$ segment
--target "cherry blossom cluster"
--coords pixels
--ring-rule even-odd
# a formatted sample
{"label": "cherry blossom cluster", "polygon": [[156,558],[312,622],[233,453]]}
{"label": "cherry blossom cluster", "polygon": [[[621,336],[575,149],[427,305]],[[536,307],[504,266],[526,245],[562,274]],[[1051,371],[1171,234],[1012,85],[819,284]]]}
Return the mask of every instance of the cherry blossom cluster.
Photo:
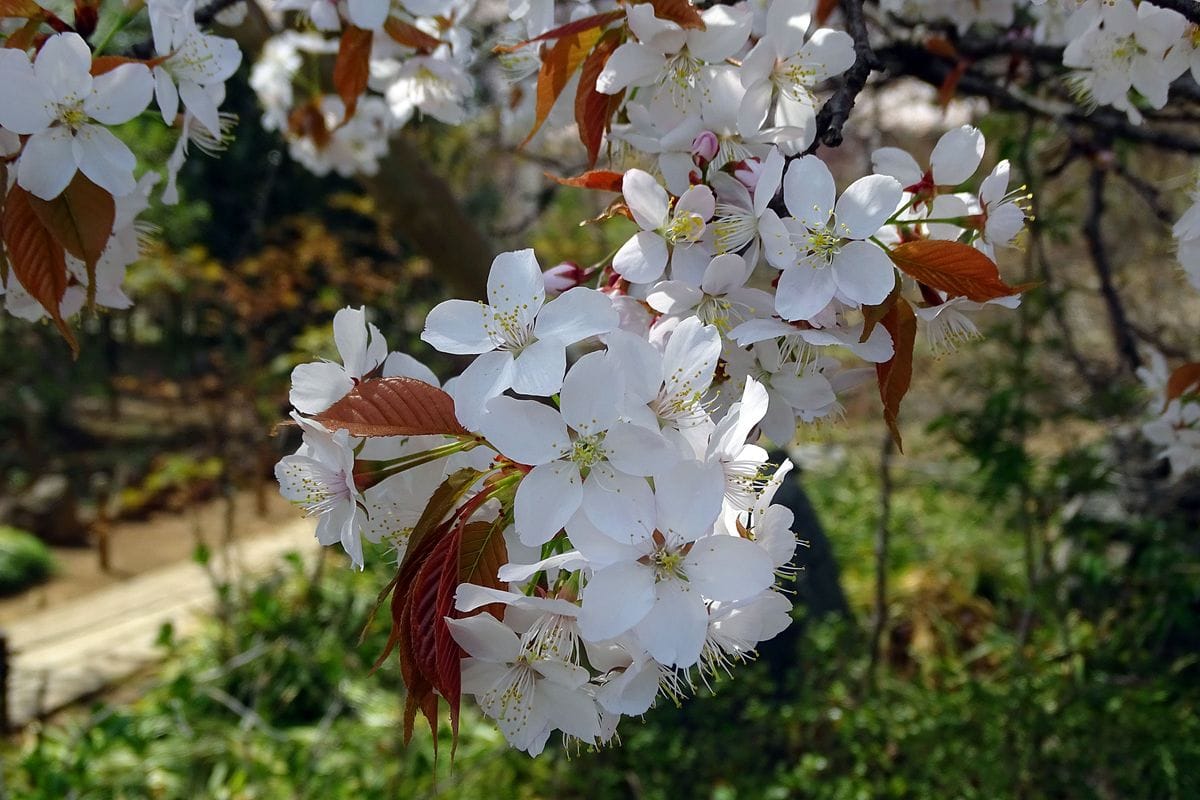
{"label": "cherry blossom cluster", "polygon": [[[241,52],[233,40],[205,33],[195,22],[193,1],[151,0],[146,5],[156,55],[148,60],[110,54],[94,48],[77,32],[68,31],[22,42],[12,29],[0,54],[0,160],[7,166],[4,193],[17,186],[40,201],[58,201],[79,176],[112,198],[117,212],[106,245],[92,271],[70,251],[65,255],[71,283],[60,301],[62,318],[78,312],[89,294],[98,306],[123,309],[131,302],[121,288],[127,266],[138,258],[140,234],[137,217],[149,204],[150,192],[164,175],[152,170],[135,179],[136,158],[113,129],[146,112],[153,100],[162,122],[178,131],[177,145],[164,167],[166,182],[161,198],[170,204],[177,201],[176,177],[193,145],[210,154],[222,149],[233,119],[220,112],[226,83],[240,64]],[[31,298],[14,270],[6,270],[0,286],[8,312],[32,321],[48,314],[43,304]],[[40,22],[33,16],[26,27]]]}
{"label": "cherry blossom cluster", "polygon": [[[475,86],[468,69],[476,57],[467,23],[473,21],[474,4],[466,0],[409,0],[395,4],[382,0],[358,0],[340,4],[322,0],[281,0],[273,5],[277,12],[296,12],[312,24],[308,31],[285,30],[267,40],[249,81],[263,108],[263,126],[286,136],[292,157],[317,174],[375,174],[380,158],[387,153],[387,138],[419,114],[453,125],[464,121]],[[347,29],[364,40],[365,92],[348,109],[346,96],[333,87],[326,90],[313,78],[337,57],[351,61],[344,44]]]}
{"label": "cherry blossom cluster", "polygon": [[[512,746],[537,754],[553,730],[592,746],[611,741],[621,715],[641,715],[661,696],[677,701],[687,689],[742,661],[788,624],[790,604],[777,585],[796,549],[791,512],[770,502],[792,465],[770,463],[759,438],[789,443],[799,424],[839,414],[839,396],[877,370],[843,367],[839,358],[851,353],[869,364],[893,361],[897,348],[888,325],[867,323],[869,311],[905,288],[892,258],[908,241],[951,242],[980,258],[1013,240],[1024,220],[1021,191],[1009,192],[1006,162],[983,179],[978,195],[956,191],[978,171],[985,147],[980,131],[967,126],[945,134],[924,166],[906,152],[886,147],[873,155],[877,173],[854,182],[839,195],[827,166],[814,156],[787,159],[774,144],[721,164],[712,131],[693,138],[691,187],[675,197],[649,173],[631,168],[621,179],[624,203],[638,230],[610,259],[588,270],[566,263],[544,273],[531,250],[501,254],[491,266],[486,303],[452,299],[435,306],[427,316],[421,339],[443,353],[473,358],[444,388],[465,434],[357,439],[324,414],[371,380],[402,376],[437,387],[433,373],[405,354],[391,353],[362,310],[343,309],[333,323],[341,361],[302,365],[294,371],[291,398],[305,443],[275,469],[284,495],[319,518],[317,536],[326,545],[341,544],[356,565],[365,563],[364,540],[382,546],[400,565],[439,485],[464,469],[475,470],[473,487],[457,500],[466,519],[503,528],[506,564],[456,588],[455,614],[444,622],[463,651],[461,686],[498,725]],[[969,316],[983,305],[924,286],[914,316],[938,350],[978,333]],[[1019,295],[1003,293],[996,302],[1013,307]]]}
{"label": "cherry blossom cluster", "polygon": [[1181,394],[1170,390],[1172,376],[1164,356],[1156,350],[1146,350],[1146,365],[1138,370],[1138,375],[1151,398],[1147,409],[1149,418],[1142,426],[1142,434],[1157,450],[1156,455],[1168,462],[1172,476],[1177,477],[1200,467],[1200,364],[1189,365],[1194,371],[1190,383]]}

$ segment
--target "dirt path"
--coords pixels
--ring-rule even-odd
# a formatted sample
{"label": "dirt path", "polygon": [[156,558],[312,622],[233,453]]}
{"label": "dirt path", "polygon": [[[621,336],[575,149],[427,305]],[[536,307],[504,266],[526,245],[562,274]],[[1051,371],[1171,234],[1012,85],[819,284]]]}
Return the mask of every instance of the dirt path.
{"label": "dirt path", "polygon": [[[215,550],[224,538],[228,504],[224,499],[213,499],[176,513],[159,512],[145,520],[120,522],[113,525],[110,540],[111,571],[101,571],[96,548],[52,547],[58,568],[52,580],[14,596],[0,599],[0,627],[26,618],[33,614],[157,568],[191,559],[197,544],[201,542]],[[273,491],[265,492],[261,515],[256,494],[249,490],[236,493],[233,504],[233,538],[239,542],[271,534],[297,519],[298,511]]]}
{"label": "dirt path", "polygon": [[[20,726],[128,676],[159,657],[154,642],[165,622],[184,634],[197,623],[196,613],[211,607],[215,596],[212,578],[198,563],[178,560],[193,552],[197,530],[182,530],[199,525],[199,536],[213,548],[212,568],[220,577],[270,570],[288,551],[316,552],[312,521],[298,518],[296,510],[286,507],[242,527],[230,549],[219,549],[213,537],[222,527],[204,524],[205,509],[199,509],[197,518],[151,521],[144,531],[122,531],[125,541],[121,547],[128,564],[162,557],[174,548],[174,564],[154,568],[124,579],[96,571],[91,586],[86,579],[73,583],[60,580],[44,587],[40,602],[49,607],[36,611],[37,598],[17,597],[0,606],[0,615],[11,653],[8,698],[10,724]],[[137,544],[148,538],[156,540],[154,553],[137,553]]]}

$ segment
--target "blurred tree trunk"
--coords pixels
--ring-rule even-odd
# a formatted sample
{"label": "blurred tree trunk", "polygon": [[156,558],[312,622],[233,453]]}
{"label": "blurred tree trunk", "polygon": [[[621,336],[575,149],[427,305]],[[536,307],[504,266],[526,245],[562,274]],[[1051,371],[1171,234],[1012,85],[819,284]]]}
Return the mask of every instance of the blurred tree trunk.
{"label": "blurred tree trunk", "polygon": [[492,245],[465,212],[448,183],[429,168],[427,161],[404,135],[392,138],[388,155],[384,158],[376,175],[364,178],[362,183],[375,200],[378,209],[389,217],[395,228],[417,251],[429,258],[435,268],[435,273],[458,298],[481,299],[485,297],[486,279],[495,252]]}

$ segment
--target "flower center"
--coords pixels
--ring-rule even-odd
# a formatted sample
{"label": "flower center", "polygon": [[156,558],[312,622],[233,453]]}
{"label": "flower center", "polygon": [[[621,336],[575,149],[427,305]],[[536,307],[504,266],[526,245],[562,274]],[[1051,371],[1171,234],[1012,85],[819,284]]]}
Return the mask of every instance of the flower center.
{"label": "flower center", "polygon": [[672,244],[697,242],[704,233],[705,221],[698,213],[685,211],[674,214],[664,232],[664,238]]}
{"label": "flower center", "polygon": [[815,229],[809,229],[803,243],[818,261],[829,264],[840,250],[844,238],[838,230],[835,222],[826,226]]}
{"label": "flower center", "polygon": [[655,570],[657,581],[672,579],[687,580],[686,576],[682,571],[684,556],[680,551],[664,549],[656,550],[652,557],[651,564]]}
{"label": "flower center", "polygon": [[578,437],[573,444],[569,459],[583,469],[589,468],[606,456],[602,446],[605,435],[602,431],[601,433]]}
{"label": "flower center", "polygon": [[83,106],[83,100],[71,98],[63,103],[59,104],[58,120],[73,132],[77,131],[80,127],[88,121],[89,117]]}

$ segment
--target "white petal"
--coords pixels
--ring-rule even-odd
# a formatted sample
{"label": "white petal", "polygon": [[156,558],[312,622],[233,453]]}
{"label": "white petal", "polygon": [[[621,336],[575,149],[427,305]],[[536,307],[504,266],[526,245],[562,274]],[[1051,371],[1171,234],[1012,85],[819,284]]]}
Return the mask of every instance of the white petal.
{"label": "white petal", "polygon": [[563,418],[571,428],[584,435],[596,434],[607,430],[616,421],[622,406],[624,391],[624,383],[613,362],[599,351],[584,356],[573,365],[563,384],[560,399],[560,408]]}
{"label": "white petal", "polygon": [[531,325],[545,298],[545,286],[540,267],[531,248],[519,251],[501,253],[493,260],[489,274],[487,291],[491,307],[499,314],[514,314],[519,322],[525,325]]}
{"label": "white petal", "polygon": [[553,462],[537,466],[522,479],[518,487],[515,500],[515,523],[517,534],[522,543],[532,546],[539,546],[550,540],[574,514],[582,501],[582,483],[577,465],[569,462]]}
{"label": "white petal", "polygon": [[484,613],[461,619],[447,619],[446,622],[454,639],[470,656],[485,661],[502,664],[515,662],[520,654],[520,639],[514,631],[489,614]]}
{"label": "white petal", "polygon": [[673,213],[677,216],[686,213],[693,213],[697,214],[706,221],[712,218],[715,210],[715,199],[710,188],[703,184],[690,187],[678,200]]}
{"label": "white petal", "polygon": [[881,175],[869,175],[857,180],[848,187],[837,202],[835,212],[839,226],[844,226],[845,237],[855,239],[864,239],[876,233],[883,224],[899,206],[903,191],[899,182],[893,177]]}
{"label": "white petal", "polygon": [[625,42],[615,50],[596,80],[596,90],[603,94],[615,94],[630,86],[640,85],[658,73],[664,65],[665,60],[661,54],[641,44],[633,42]]}
{"label": "white petal", "polygon": [[650,283],[660,278],[669,259],[666,244],[660,235],[652,231],[641,231],[625,243],[615,255],[612,262],[614,271],[632,283]]}
{"label": "white petal", "polygon": [[75,135],[72,146],[79,169],[98,186],[109,191],[116,198],[130,193],[137,187],[132,173],[136,165],[136,160],[129,148],[106,128],[96,125],[88,124],[81,127]]}
{"label": "white petal", "polygon": [[173,126],[177,118],[179,106],[179,96],[174,81],[166,69],[160,66],[152,70],[155,81],[155,96],[160,109],[163,120],[168,126]]}
{"label": "white petal", "polygon": [[909,153],[899,148],[891,147],[885,147],[874,150],[871,157],[873,171],[877,173],[894,177],[905,187],[913,186],[921,181],[923,174],[921,168]]}
{"label": "white petal", "polygon": [[73,139],[67,128],[57,127],[33,135],[26,143],[18,164],[18,181],[20,185],[35,195],[45,200],[50,200],[62,193],[77,171],[76,162],[73,152]]}
{"label": "white petal", "polygon": [[704,293],[683,281],[660,281],[646,297],[646,302],[654,309],[665,314],[682,314],[695,307],[703,299]]}
{"label": "white petal", "polygon": [[478,431],[489,401],[511,387],[514,370],[514,362],[510,353],[502,351],[481,354],[457,377],[447,382],[446,390],[454,400],[456,418],[469,430]]}
{"label": "white petal", "polygon": [[656,603],[655,576],[652,567],[633,561],[615,563],[596,571],[581,591],[582,610],[579,616],[580,633],[586,640],[603,641],[624,633],[643,620]]}
{"label": "white petal", "polygon": [[728,6],[714,6],[705,10],[701,15],[706,27],[700,30],[690,30],[687,35],[687,45],[690,53],[701,60],[712,63],[721,62],[740,51],[748,39],[753,19],[753,13],[746,9]]}
{"label": "white petal", "polygon": [[378,364],[378,358],[372,363],[368,363],[368,351],[371,335],[363,308],[355,309],[347,307],[336,312],[333,322],[333,330],[334,340],[348,375],[354,378],[361,378]]}
{"label": "white petal", "polygon": [[666,222],[669,208],[669,199],[666,192],[649,173],[639,169],[630,169],[624,174],[622,182],[622,193],[636,222],[644,231],[653,231],[659,229]]}
{"label": "white petal", "polygon": [[487,317],[485,303],[455,299],[441,302],[431,310],[427,317],[421,339],[442,352],[454,354],[480,354],[495,349],[495,343],[487,332],[485,321]]}
{"label": "white petal", "polygon": [[701,594],[682,581],[669,579],[658,582],[656,601],[651,609],[634,629],[638,640],[654,659],[665,665],[685,668],[694,664],[699,658],[707,633],[708,617]]}
{"label": "white petal", "polygon": [[585,287],[577,286],[565,292],[545,305],[538,314],[534,330],[539,338],[552,337],[568,345],[589,337],[614,330],[619,322],[619,316],[607,294]]}
{"label": "white petal", "polygon": [[968,125],[963,125],[944,134],[935,145],[930,158],[932,175],[935,183],[942,186],[957,186],[970,178],[976,171],[983,157],[985,145],[984,137],[978,129]]}
{"label": "white petal", "polygon": [[561,415],[552,408],[537,402],[500,396],[489,401],[486,407],[487,413],[483,418],[480,425],[483,435],[506,456],[521,464],[536,465],[547,463],[560,457],[570,450],[570,442]]}
{"label": "white petal", "polygon": [[772,585],[774,578],[774,564],[766,550],[748,539],[718,534],[706,537],[694,542],[685,562],[685,568],[690,584],[708,599],[734,602],[753,596]]}
{"label": "white petal", "polygon": [[21,53],[17,68],[0,67],[0,126],[16,134],[34,134],[46,129],[53,120],[51,101],[45,89],[36,78]]}
{"label": "white petal", "polygon": [[541,339],[524,348],[515,358],[512,388],[519,393],[534,396],[551,396],[561,388],[566,367],[566,356],[564,344],[556,339]]}
{"label": "white petal", "polygon": [[702,462],[693,460],[680,463],[655,478],[655,492],[658,527],[665,533],[671,533],[685,541],[691,541],[709,534],[720,512],[725,488],[725,480],[720,464],[716,462]]}
{"label": "white petal", "polygon": [[416,379],[436,387],[441,386],[437,376],[425,365],[408,354],[397,352],[391,352],[383,363],[382,377],[407,377]]}
{"label": "white petal", "polygon": [[146,108],[154,92],[154,81],[148,68],[141,64],[123,64],[96,77],[93,82],[92,93],[85,101],[84,108],[92,118],[107,125],[121,124],[131,119]]}
{"label": "white petal", "polygon": [[831,269],[825,268],[814,269],[810,267],[801,265],[784,269],[780,276],[776,297],[776,309],[782,318],[790,321],[809,320],[825,309],[836,293],[836,286]]}
{"label": "white petal", "polygon": [[34,70],[38,80],[48,91],[52,99],[61,102],[72,98],[79,99],[87,97],[91,92],[93,79],[90,74],[92,56],[90,48],[78,34],[72,32],[54,35],[48,38],[39,51],[34,63]]}
{"label": "white petal", "polygon": [[291,374],[291,389],[288,401],[300,412],[306,414],[316,414],[328,408],[347,394],[353,388],[354,383],[341,366],[330,362],[317,362],[298,365]]}
{"label": "white petal", "polygon": [[836,190],[832,175],[825,163],[815,156],[805,156],[792,162],[788,168],[784,178],[784,189],[785,203],[791,215],[808,228],[818,228],[825,225],[834,206]]}
{"label": "white petal", "polygon": [[661,472],[673,465],[677,457],[674,447],[657,431],[624,422],[618,422],[610,426],[604,441],[604,448],[610,463],[618,469],[631,475],[646,476]]}
{"label": "white petal", "polygon": [[357,27],[369,30],[381,27],[389,15],[391,3],[387,0],[348,0],[347,9],[351,21]]}
{"label": "white petal", "polygon": [[655,507],[653,493],[645,479],[594,467],[584,482],[584,493],[582,508],[587,518],[597,529],[622,544],[633,544],[645,541],[655,529]]}
{"label": "white petal", "polygon": [[221,135],[219,109],[219,92],[191,81],[180,81],[179,90],[182,101],[188,110],[202,126],[219,139]]}
{"label": "white petal", "polygon": [[853,241],[844,245],[834,259],[832,270],[838,290],[847,300],[864,305],[877,305],[887,298],[895,285],[895,270],[891,260],[878,246],[864,242]]}

